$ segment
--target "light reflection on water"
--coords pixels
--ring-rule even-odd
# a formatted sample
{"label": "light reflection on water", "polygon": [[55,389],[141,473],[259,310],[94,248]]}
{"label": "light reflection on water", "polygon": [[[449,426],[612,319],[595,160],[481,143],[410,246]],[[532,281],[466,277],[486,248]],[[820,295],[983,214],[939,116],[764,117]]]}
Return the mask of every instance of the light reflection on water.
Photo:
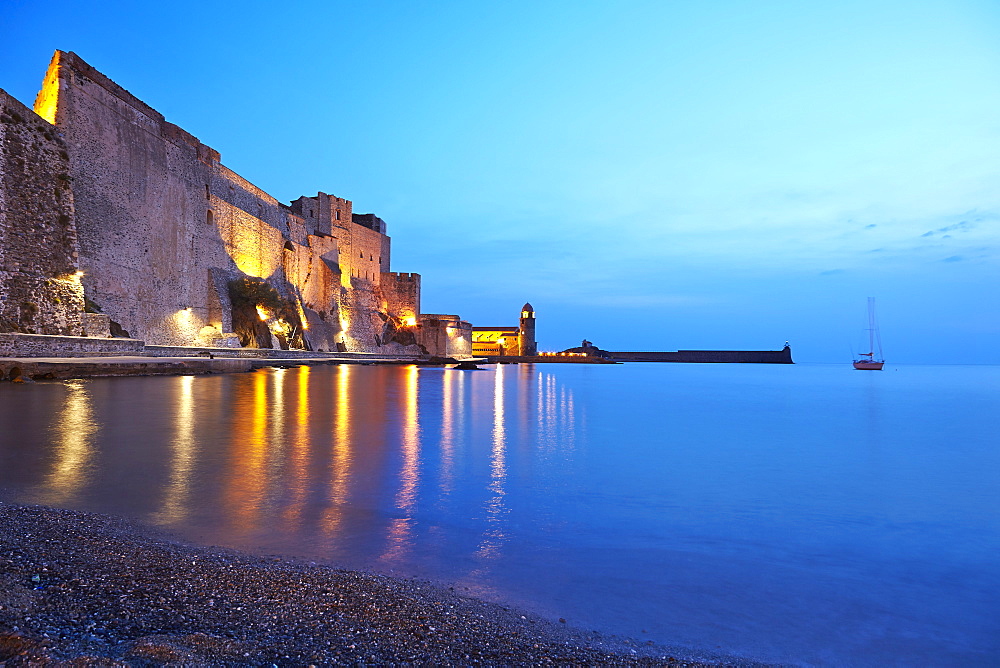
{"label": "light reflection on water", "polygon": [[1000,412],[1000,386],[996,368],[917,368],[867,375],[824,366],[634,365],[602,367],[516,365],[475,372],[439,368],[335,366],[206,377],[100,379],[19,386],[0,384],[0,483],[16,500],[131,515],[199,542],[323,559],[348,566],[433,577],[593,628],[770,660],[821,664],[908,665],[933,655],[935,665],[990,665],[1000,656],[1000,474],[1000,458],[990,417]]}
{"label": "light reflection on water", "polygon": [[100,427],[94,420],[90,399],[85,383],[75,380],[65,383],[66,395],[53,428],[55,448],[52,467],[43,484],[34,497],[39,503],[57,506],[74,503],[82,488],[88,481],[89,466],[94,453],[93,437]]}
{"label": "light reflection on water", "polygon": [[399,514],[391,520],[388,538],[388,550],[381,556],[381,561],[390,564],[401,562],[412,545],[413,537],[413,527],[418,504],[418,487],[420,480],[420,422],[418,404],[418,366],[405,367],[403,382],[403,391],[401,397],[402,429],[401,446],[402,460],[400,467],[398,490],[395,496],[395,508]]}
{"label": "light reflection on water", "polygon": [[154,524],[173,524],[181,522],[186,518],[188,511],[190,488],[196,447],[193,396],[192,392],[194,377],[188,376],[178,378],[179,384],[175,414],[176,431],[170,447],[170,476],[166,486],[162,509],[150,518]]}
{"label": "light reflection on water", "polygon": [[505,539],[503,526],[506,518],[506,509],[504,504],[506,469],[506,438],[504,404],[505,400],[504,385],[504,378],[507,367],[503,365],[498,365],[494,375],[494,389],[492,441],[490,468],[490,482],[488,488],[491,495],[486,504],[486,530],[477,552],[478,557],[486,559],[498,558]]}

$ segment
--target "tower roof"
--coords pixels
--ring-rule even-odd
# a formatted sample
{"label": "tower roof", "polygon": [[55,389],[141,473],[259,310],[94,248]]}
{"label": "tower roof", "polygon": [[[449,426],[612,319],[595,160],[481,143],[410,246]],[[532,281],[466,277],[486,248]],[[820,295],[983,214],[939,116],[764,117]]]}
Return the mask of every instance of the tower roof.
{"label": "tower roof", "polygon": [[525,303],[521,310],[524,311],[534,312],[534,310],[530,303]]}

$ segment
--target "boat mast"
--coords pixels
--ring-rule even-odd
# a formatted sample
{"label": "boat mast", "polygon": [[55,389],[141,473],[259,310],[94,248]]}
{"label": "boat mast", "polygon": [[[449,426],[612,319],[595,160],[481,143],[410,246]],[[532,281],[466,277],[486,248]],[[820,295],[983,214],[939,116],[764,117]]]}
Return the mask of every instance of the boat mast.
{"label": "boat mast", "polygon": [[880,361],[883,357],[880,336],[876,323],[875,310],[875,297],[868,297],[868,314],[869,352],[867,355],[870,360],[875,360],[874,354],[876,341],[878,343],[879,357]]}

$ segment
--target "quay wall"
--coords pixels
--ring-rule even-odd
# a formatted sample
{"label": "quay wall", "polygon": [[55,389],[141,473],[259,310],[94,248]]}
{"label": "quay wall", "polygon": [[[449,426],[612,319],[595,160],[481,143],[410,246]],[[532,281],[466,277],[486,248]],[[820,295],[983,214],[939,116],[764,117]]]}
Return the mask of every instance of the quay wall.
{"label": "quay wall", "polygon": [[614,364],[614,361],[600,357],[580,356],[536,355],[529,355],[525,356],[517,355],[500,355],[480,354],[478,352],[475,356],[484,358],[488,364],[511,364],[534,363],[548,364],[552,363],[557,364]]}
{"label": "quay wall", "polygon": [[392,360],[419,360],[427,356],[404,353],[321,352],[297,350],[238,348],[226,348],[146,345],[141,354],[148,357],[211,357],[217,359],[223,358],[301,360],[329,360],[333,362],[341,361]]}
{"label": "quay wall", "polygon": [[421,360],[427,356],[406,351],[370,353],[354,352],[343,352],[327,353],[311,351],[274,349],[147,345],[144,341],[137,339],[82,337],[12,333],[0,333],[0,358],[55,358],[110,357],[211,358],[274,359],[328,359],[333,361],[400,360]]}
{"label": "quay wall", "polygon": [[43,359],[0,359],[0,381],[23,382],[25,378],[36,380],[60,380],[76,378],[134,376],[164,376],[247,372],[253,369],[252,361],[245,359],[216,359],[200,358],[168,359],[151,361],[144,357],[106,358],[97,359],[89,357],[81,359],[50,361]]}
{"label": "quay wall", "polygon": [[144,342],[136,339],[84,337],[9,333],[0,333],[0,358],[45,357],[61,358],[66,357],[131,356],[143,354]]}
{"label": "quay wall", "polygon": [[756,363],[779,364],[792,364],[791,349],[787,346],[781,350],[775,351],[704,350],[680,350],[673,352],[607,352],[608,357],[614,361],[627,362],[661,362],[684,363]]}

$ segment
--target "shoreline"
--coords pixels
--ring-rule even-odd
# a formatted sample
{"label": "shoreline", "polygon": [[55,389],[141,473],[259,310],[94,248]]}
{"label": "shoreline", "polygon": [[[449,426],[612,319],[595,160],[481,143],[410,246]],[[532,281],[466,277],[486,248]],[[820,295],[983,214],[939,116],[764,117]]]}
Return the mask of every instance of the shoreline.
{"label": "shoreline", "polygon": [[202,547],[179,542],[151,528],[118,517],[0,501],[0,665],[43,665],[72,661],[74,665],[113,666],[178,664],[217,665],[549,665],[553,664],[671,666],[760,665],[724,657],[683,658],[681,650],[573,629],[511,608],[456,593],[453,588],[424,581],[348,570],[288,557],[261,557],[217,547]]}
{"label": "shoreline", "polygon": [[[452,366],[464,370],[476,370],[478,365],[566,362],[563,358],[538,357],[482,358],[446,358],[430,356],[389,358],[372,355],[365,357],[310,356],[254,357],[194,356],[171,357],[152,356],[42,357],[0,357],[0,382],[10,381],[17,383],[43,381],[57,381],[86,378],[195,375],[251,372],[264,368],[293,368],[303,366],[338,365],[383,365]],[[584,364],[615,364],[605,360],[585,358],[568,358],[571,363]]]}

